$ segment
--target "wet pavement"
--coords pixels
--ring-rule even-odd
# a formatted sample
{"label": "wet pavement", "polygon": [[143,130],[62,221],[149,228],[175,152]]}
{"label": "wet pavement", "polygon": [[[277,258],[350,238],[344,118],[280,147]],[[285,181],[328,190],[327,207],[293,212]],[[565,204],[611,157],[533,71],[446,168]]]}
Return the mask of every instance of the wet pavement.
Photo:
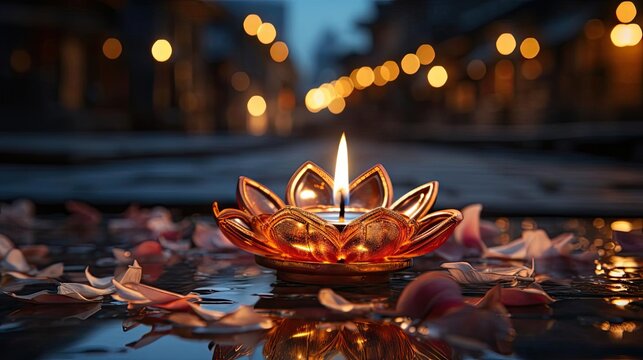
{"label": "wet pavement", "polygon": [[[0,298],[0,347],[3,359],[169,359],[176,358],[251,359],[341,358],[355,359],[460,358],[470,355],[499,359],[499,354],[471,352],[466,343],[452,344],[427,339],[404,329],[396,322],[360,317],[335,317],[322,311],[316,297],[319,287],[284,282],[277,279],[273,270],[257,267],[252,256],[238,251],[203,252],[193,249],[173,256],[164,263],[143,263],[143,282],[161,288],[181,293],[193,291],[199,294],[206,308],[229,312],[241,304],[250,305],[273,316],[275,325],[272,329],[242,333],[225,333],[172,325],[161,311],[128,311],[122,303],[107,299],[100,303],[65,305],[24,304],[4,295]],[[554,304],[508,308],[516,334],[507,356],[518,358],[639,358],[643,352],[643,266],[641,254],[620,254],[604,257],[598,263],[561,258],[536,261],[536,273],[549,275],[558,281],[542,283],[543,288],[557,300]],[[114,264],[107,261],[114,246],[131,246],[131,238],[112,235],[104,228],[77,230],[61,227],[54,221],[48,229],[32,230],[1,229],[19,244],[47,244],[51,255],[42,262],[65,261],[65,279],[78,279],[87,264],[98,277],[114,274]],[[609,243],[610,233],[603,222],[589,219],[547,218],[495,218],[506,237],[512,238],[524,228],[542,227],[552,234],[570,230],[595,246]],[[377,300],[393,304],[406,284],[421,272],[440,269],[441,259],[429,256],[416,259],[413,269],[393,274],[389,284],[365,284],[334,288],[337,292],[355,302]],[[463,295],[473,298],[482,296],[492,285],[463,285]],[[44,288],[48,285],[26,286],[21,292]]]}

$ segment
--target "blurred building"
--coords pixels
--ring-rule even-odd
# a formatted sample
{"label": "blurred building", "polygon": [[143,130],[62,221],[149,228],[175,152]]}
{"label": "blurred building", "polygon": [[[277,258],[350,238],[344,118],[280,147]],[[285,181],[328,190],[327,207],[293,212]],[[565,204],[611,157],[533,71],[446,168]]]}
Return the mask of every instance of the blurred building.
{"label": "blurred building", "polygon": [[[195,133],[208,133],[220,131],[236,131],[260,134],[272,132],[287,133],[291,132],[296,72],[287,56],[278,62],[271,59],[271,44],[283,37],[283,7],[278,3],[262,6],[267,12],[267,20],[278,22],[276,38],[265,44],[246,34],[242,25],[246,14],[236,11],[242,4],[238,2],[217,3],[212,1],[184,0],[147,1],[143,0],[71,0],[63,1],[45,0],[29,1],[11,0],[0,3],[0,30],[5,34],[0,46],[0,130],[37,131],[122,130],[176,130]],[[260,95],[269,106],[258,116],[248,116],[249,98]]]}
{"label": "blurred building", "polygon": [[[587,138],[587,143],[572,146],[594,146],[604,140],[609,144],[623,145],[643,157],[640,141],[643,136],[643,45],[640,34],[641,16],[630,10],[622,22],[614,12],[622,1],[567,1],[561,2],[505,0],[467,1],[421,1],[399,0],[377,3],[377,18],[362,25],[372,34],[372,50],[364,54],[349,54],[335,60],[357,88],[345,97],[345,109],[337,116],[346,119],[362,132],[382,135],[438,141],[442,139],[469,141],[535,140],[541,143],[560,138]],[[399,64],[399,75],[379,82],[377,77],[390,71],[381,69],[387,60]],[[357,70],[367,66],[368,76],[358,91]],[[339,79],[323,79],[332,85]],[[333,116],[320,110],[321,116]]]}

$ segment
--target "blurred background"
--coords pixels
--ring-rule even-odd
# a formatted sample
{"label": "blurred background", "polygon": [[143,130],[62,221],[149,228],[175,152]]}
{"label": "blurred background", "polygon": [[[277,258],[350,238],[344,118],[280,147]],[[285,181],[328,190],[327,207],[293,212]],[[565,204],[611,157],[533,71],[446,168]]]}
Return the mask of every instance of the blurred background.
{"label": "blurred background", "polygon": [[133,203],[173,205],[207,213],[212,199],[232,205],[238,175],[251,176],[281,194],[291,174],[304,161],[313,160],[332,172],[339,134],[347,131],[352,178],[379,161],[388,168],[397,196],[431,179],[441,180],[440,207],[457,207],[480,201],[491,215],[642,216],[643,193],[643,50],[639,1],[570,1],[484,0],[469,1],[277,0],[272,1],[138,0],[4,0],[0,6],[0,156],[0,202],[29,197],[46,210],[56,210],[68,199],[82,200],[112,211]]}

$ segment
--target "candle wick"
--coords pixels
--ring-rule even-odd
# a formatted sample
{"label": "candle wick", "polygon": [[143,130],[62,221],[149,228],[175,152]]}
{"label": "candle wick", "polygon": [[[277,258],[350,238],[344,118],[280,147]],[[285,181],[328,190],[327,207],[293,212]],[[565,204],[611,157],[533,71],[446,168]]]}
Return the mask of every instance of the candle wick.
{"label": "candle wick", "polygon": [[340,222],[344,222],[345,220],[345,204],[346,200],[343,189],[340,192],[339,215],[339,220]]}

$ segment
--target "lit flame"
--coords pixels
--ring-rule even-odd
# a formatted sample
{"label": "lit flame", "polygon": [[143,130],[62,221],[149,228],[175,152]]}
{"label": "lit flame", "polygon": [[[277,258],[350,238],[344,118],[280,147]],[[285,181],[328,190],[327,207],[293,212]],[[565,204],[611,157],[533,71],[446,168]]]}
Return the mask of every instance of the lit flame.
{"label": "lit flame", "polygon": [[335,171],[333,192],[334,196],[334,204],[339,207],[343,195],[344,198],[344,204],[347,205],[349,201],[349,188],[348,165],[347,145],[345,135],[343,132],[339,145],[337,155]]}

